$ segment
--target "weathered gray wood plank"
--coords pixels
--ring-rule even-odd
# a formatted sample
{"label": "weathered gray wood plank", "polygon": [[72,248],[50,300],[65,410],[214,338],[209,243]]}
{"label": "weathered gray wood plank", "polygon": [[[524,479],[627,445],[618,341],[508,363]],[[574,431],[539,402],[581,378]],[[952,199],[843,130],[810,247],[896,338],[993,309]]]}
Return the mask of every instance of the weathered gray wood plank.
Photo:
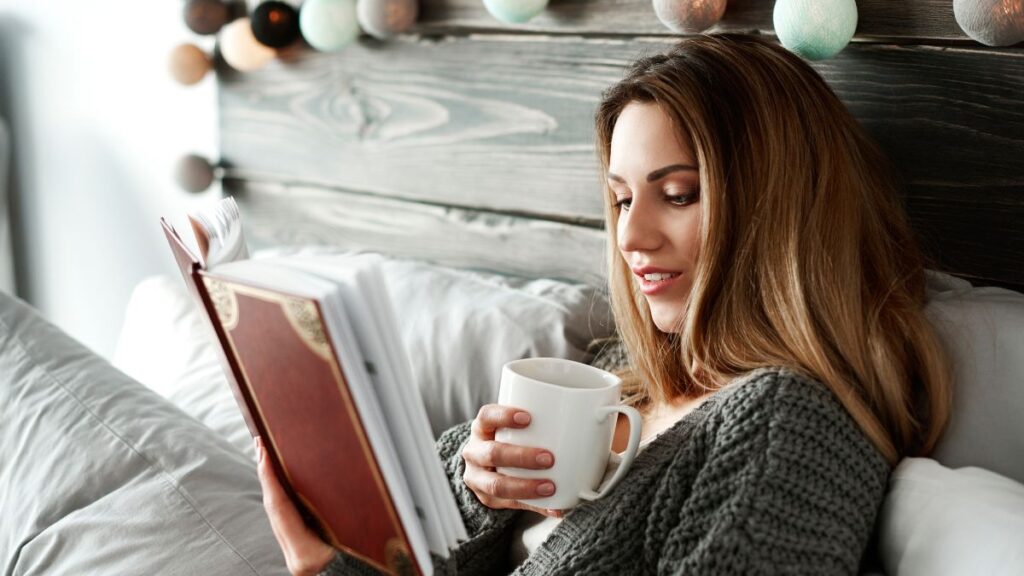
{"label": "weathered gray wood plank", "polygon": [[[296,60],[276,63],[261,73],[221,76],[222,151],[233,175],[250,179],[302,183],[444,204],[598,223],[601,217],[600,185],[592,142],[592,114],[601,90],[620,77],[624,66],[640,53],[666,49],[674,40],[662,38],[604,39],[532,36],[504,37],[490,35],[425,41],[364,42],[337,55],[306,53]],[[965,49],[853,44],[836,58],[814,65],[894,160],[908,183],[908,206],[916,227],[949,269],[983,278],[1024,281],[1024,114],[1024,51],[1017,49]],[[993,247],[979,253],[978,244]]]}
{"label": "weathered gray wood plank", "polygon": [[[422,0],[421,17],[414,31],[425,33],[445,33],[477,29],[558,33],[626,34],[649,35],[674,35],[656,17],[650,0],[551,0],[546,10],[528,23],[516,25],[502,23],[489,15],[480,0]],[[956,23],[951,0],[858,0],[858,26],[854,41],[884,38],[892,40],[906,39],[916,41],[925,39],[950,40],[969,40]],[[724,18],[710,31],[731,31],[773,33],[772,13],[775,0],[729,0]]]}
{"label": "weathered gray wood plank", "polygon": [[394,256],[434,262],[458,268],[486,270],[529,277],[561,278],[601,286],[604,282],[604,231],[577,225],[453,208],[311,187],[249,182],[230,179],[224,182],[226,191],[236,196],[242,209],[247,236],[254,247],[314,245],[380,251]]}

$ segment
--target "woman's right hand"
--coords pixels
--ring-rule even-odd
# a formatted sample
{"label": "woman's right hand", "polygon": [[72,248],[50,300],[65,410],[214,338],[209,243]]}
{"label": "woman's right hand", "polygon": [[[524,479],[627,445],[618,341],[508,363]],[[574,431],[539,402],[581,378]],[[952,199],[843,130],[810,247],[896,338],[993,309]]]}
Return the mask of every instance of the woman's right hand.
{"label": "woman's right hand", "polygon": [[489,404],[482,407],[473,422],[470,437],[462,452],[465,465],[464,482],[483,504],[491,508],[500,509],[506,508],[530,510],[548,516],[561,517],[561,511],[538,508],[521,503],[519,499],[532,499],[551,496],[556,488],[551,480],[519,478],[501,474],[496,471],[496,467],[509,467],[529,469],[547,469],[554,465],[554,455],[547,450],[507,444],[495,440],[495,432],[501,428],[523,428],[529,425],[530,414],[517,408],[495,404]]}

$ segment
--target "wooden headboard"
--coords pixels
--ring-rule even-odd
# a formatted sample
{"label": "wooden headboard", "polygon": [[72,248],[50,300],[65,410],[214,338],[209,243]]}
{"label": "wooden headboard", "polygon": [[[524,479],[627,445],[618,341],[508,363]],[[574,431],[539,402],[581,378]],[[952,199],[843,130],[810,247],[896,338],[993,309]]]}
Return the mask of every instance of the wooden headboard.
{"label": "wooden headboard", "polygon": [[[366,38],[336,54],[302,50],[255,73],[240,74],[220,65],[220,133],[225,190],[239,198],[254,244],[321,244],[370,249],[462,267],[601,282],[604,276],[601,185],[593,141],[593,114],[602,90],[622,77],[626,65],[641,54],[665,50],[680,39],[659,23],[648,0],[552,0],[546,12],[524,26],[506,26],[488,16],[480,0],[421,0],[421,19],[412,33],[387,42]],[[892,159],[905,180],[907,210],[924,249],[935,259],[931,266],[981,283],[1024,289],[1024,46],[990,49],[967,38],[955,23],[951,0],[859,0],[860,22],[855,40],[833,59],[813,64]],[[724,19],[715,29],[771,35],[772,0],[731,0]]]}

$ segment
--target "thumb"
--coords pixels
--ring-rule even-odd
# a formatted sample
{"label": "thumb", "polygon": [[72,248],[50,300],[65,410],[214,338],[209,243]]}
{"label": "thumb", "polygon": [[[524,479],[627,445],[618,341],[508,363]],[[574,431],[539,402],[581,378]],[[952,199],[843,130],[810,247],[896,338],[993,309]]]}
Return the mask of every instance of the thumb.
{"label": "thumb", "polygon": [[260,437],[256,437],[258,465],[257,469],[263,495],[263,503],[271,523],[272,528],[279,541],[283,546],[303,540],[310,537],[316,538],[315,534],[307,527],[297,509],[281,485],[266,453],[266,449]]}

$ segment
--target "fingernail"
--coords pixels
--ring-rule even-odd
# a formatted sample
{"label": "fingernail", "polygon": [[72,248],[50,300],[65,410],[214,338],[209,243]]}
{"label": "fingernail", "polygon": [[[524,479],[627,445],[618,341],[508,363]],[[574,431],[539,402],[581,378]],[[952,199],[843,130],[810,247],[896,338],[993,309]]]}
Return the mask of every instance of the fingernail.
{"label": "fingernail", "polygon": [[526,425],[530,423],[531,417],[529,413],[523,412],[517,412],[513,417],[514,423],[521,425]]}
{"label": "fingernail", "polygon": [[546,467],[550,467],[553,463],[553,456],[548,453],[541,453],[536,457],[536,461],[538,465]]}
{"label": "fingernail", "polygon": [[257,461],[261,463],[263,459],[263,455],[262,442],[260,436],[256,436],[254,439],[255,449],[257,456]]}
{"label": "fingernail", "polygon": [[550,482],[545,482],[547,483],[540,484],[537,489],[538,494],[545,496],[550,496],[555,492],[555,488],[554,484]]}

